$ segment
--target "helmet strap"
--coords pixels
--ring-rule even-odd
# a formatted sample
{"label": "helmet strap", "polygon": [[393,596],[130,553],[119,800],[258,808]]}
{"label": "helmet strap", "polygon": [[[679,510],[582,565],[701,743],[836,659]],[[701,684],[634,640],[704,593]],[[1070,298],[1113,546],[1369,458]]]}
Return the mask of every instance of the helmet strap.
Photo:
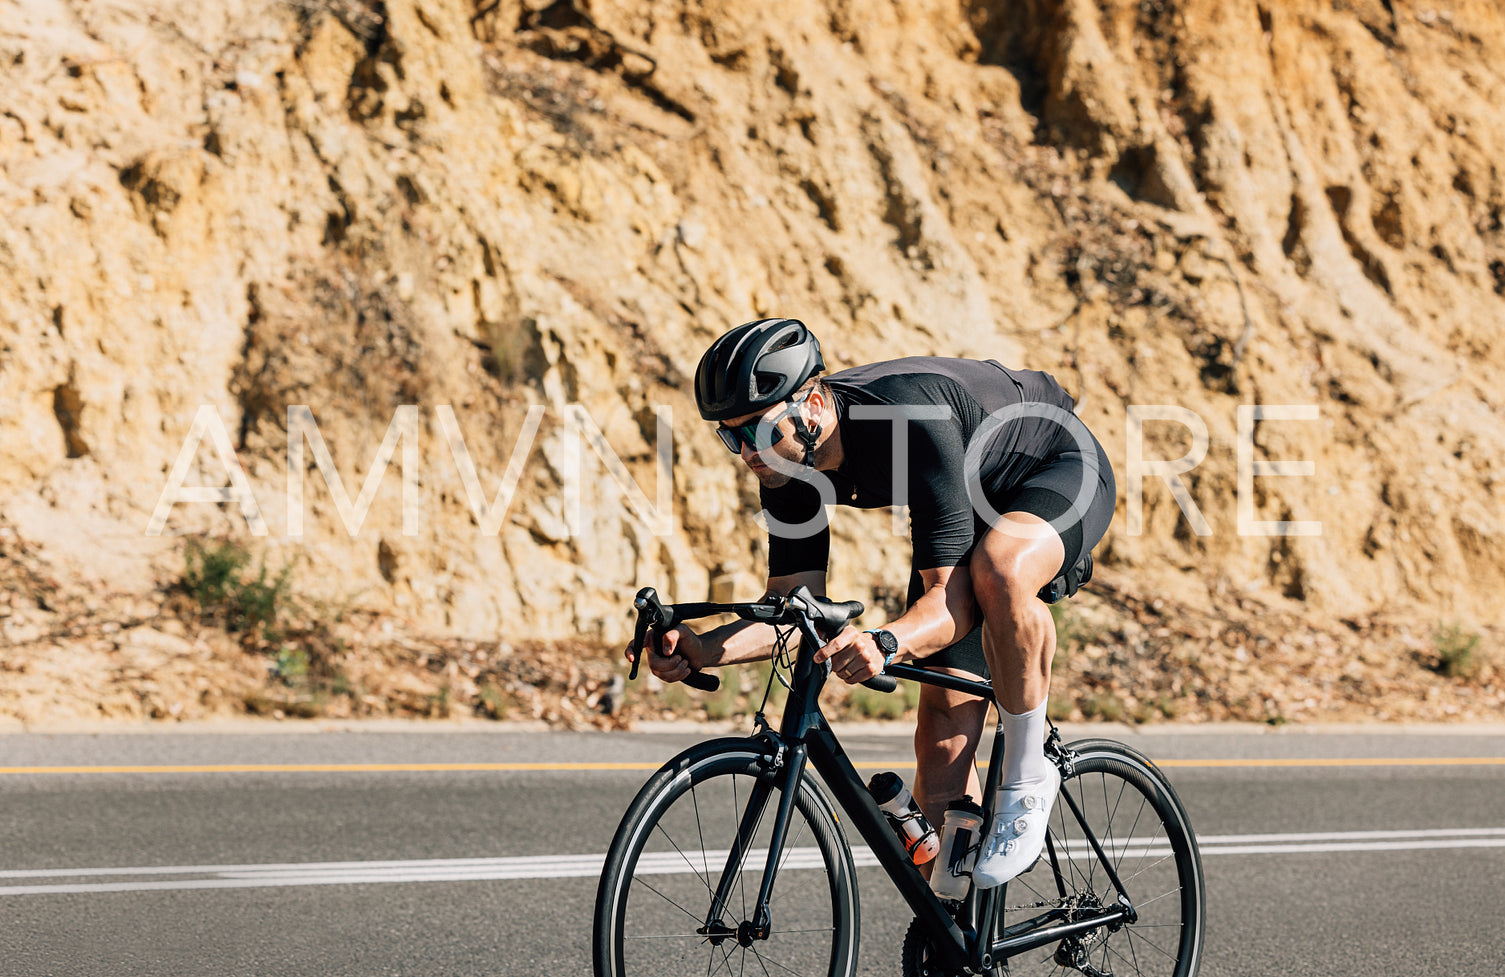
{"label": "helmet strap", "polygon": [[[803,462],[807,468],[814,469],[814,459],[816,444],[822,429],[821,425],[817,423],[807,427],[802,418],[796,405],[791,414],[791,419],[793,423],[796,437],[805,446]],[[795,406],[792,398],[791,405]]]}

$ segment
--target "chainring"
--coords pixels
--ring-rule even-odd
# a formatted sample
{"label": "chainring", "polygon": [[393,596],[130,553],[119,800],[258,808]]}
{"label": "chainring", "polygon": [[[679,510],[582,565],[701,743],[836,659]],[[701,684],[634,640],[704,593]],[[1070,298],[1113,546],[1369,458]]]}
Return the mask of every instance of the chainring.
{"label": "chainring", "polygon": [[[962,973],[943,970],[938,963],[931,960],[931,948],[929,940],[920,921],[914,918],[906,933],[901,952],[901,977],[965,977]],[[1007,977],[1008,972],[1005,964],[1001,961],[988,972],[988,977]]]}

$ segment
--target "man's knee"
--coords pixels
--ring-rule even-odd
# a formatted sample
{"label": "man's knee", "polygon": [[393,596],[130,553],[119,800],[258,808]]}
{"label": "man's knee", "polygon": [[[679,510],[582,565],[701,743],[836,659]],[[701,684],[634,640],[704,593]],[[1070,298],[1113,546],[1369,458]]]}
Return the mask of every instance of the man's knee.
{"label": "man's knee", "polygon": [[1026,519],[1023,523],[1013,522],[1017,529],[992,529],[987,532],[971,556],[969,568],[974,594],[986,618],[1009,617],[1023,622],[1039,610],[1038,592],[1057,577],[1065,554],[1061,538],[1048,524],[1024,513],[1018,513],[1009,519]]}
{"label": "man's knee", "polygon": [[985,619],[991,620],[1008,619],[1019,620],[1033,611],[1038,589],[1025,579],[1024,568],[1018,565],[1019,561],[980,559],[974,558],[971,567],[971,578],[975,597]]}

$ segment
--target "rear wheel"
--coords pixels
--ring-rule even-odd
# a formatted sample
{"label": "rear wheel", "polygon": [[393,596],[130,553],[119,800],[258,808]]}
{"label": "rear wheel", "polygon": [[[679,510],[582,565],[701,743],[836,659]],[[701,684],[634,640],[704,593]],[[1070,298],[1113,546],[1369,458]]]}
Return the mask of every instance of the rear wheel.
{"label": "rear wheel", "polygon": [[[597,899],[594,940],[595,972],[599,977],[640,977],[663,974],[784,974],[850,977],[856,966],[858,903],[851,853],[833,819],[830,804],[810,778],[803,778],[793,805],[785,842],[778,859],[765,927],[755,911],[780,796],[778,777],[760,743],[726,739],[701,745],[666,765],[644,786],[624,817],[606,859]],[[730,852],[742,850],[746,855],[729,859]]]}
{"label": "rear wheel", "polygon": [[1047,911],[1068,922],[1119,902],[1118,893],[1067,802],[1068,794],[1084,817],[1127,893],[1138,918],[1115,929],[1107,925],[1007,960],[1007,972],[1012,975],[1080,973],[1121,977],[1193,977],[1199,967],[1205,918],[1204,882],[1194,834],[1178,798],[1154,764],[1136,751],[1113,741],[1090,739],[1067,747],[1075,755],[1071,776],[1064,779],[1051,815],[1050,837],[1055,857],[1043,856],[1033,869],[1008,884],[1003,894],[1002,934]]}
{"label": "rear wheel", "polygon": [[[1135,922],[1102,926],[999,961],[991,973],[1013,977],[1080,974],[1125,977],[1194,977],[1199,967],[1205,918],[1204,882],[1195,837],[1178,798],[1150,760],[1120,743],[1093,739],[1070,745],[1075,760],[1051,812],[1050,849],[1031,870],[1007,884],[999,894],[1004,908],[998,915],[995,940],[1047,926],[1087,919],[1120,901],[1115,887],[1066,800],[1069,794],[1106,854],[1137,915]],[[906,938],[901,958],[903,977],[950,977],[934,966],[926,934],[916,922]]]}

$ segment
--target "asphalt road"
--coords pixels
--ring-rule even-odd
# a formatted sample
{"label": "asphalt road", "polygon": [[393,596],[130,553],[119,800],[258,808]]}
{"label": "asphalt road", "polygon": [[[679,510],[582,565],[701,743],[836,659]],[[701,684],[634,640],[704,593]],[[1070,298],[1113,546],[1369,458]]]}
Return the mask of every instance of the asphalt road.
{"label": "asphalt road", "polygon": [[[589,973],[590,918],[600,861],[621,813],[650,770],[601,768],[615,763],[651,767],[700,737],[676,732],[630,735],[487,731],[288,732],[195,732],[0,736],[0,975],[185,975],[572,975]],[[1210,907],[1204,974],[1336,977],[1385,974],[1497,975],[1505,966],[1500,892],[1505,891],[1505,727],[1444,732],[1158,731],[1117,735],[1163,762],[1202,839]],[[859,870],[863,916],[862,974],[894,974],[907,917],[883,875]],[[854,761],[903,769],[910,756],[907,734],[843,736]],[[542,854],[586,857],[521,861]]]}

